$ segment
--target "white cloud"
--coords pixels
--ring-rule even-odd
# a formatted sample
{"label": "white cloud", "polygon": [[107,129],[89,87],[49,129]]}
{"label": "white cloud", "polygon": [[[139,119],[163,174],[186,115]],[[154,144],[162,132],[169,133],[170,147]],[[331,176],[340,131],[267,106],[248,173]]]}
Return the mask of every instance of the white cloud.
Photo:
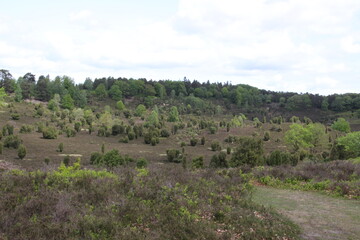
{"label": "white cloud", "polygon": [[[344,84],[339,84],[342,73],[347,81],[355,81],[360,74],[355,68],[352,54],[360,53],[359,30],[355,23],[360,10],[360,0],[315,0],[311,1],[295,0],[180,0],[177,13],[169,19],[159,21],[141,16],[134,16],[130,13],[125,22],[114,14],[103,13],[88,5],[88,9],[68,14],[60,27],[49,26],[34,33],[30,29],[22,28],[21,32],[27,36],[20,42],[17,31],[13,31],[10,38],[3,37],[0,43],[0,63],[10,59],[6,66],[11,70],[12,66],[22,66],[21,71],[27,72],[37,68],[44,75],[50,70],[56,74],[56,69],[63,74],[79,77],[78,82],[89,76],[116,76],[180,79],[185,75],[191,79],[218,81],[231,81],[235,83],[245,83],[262,88],[286,91],[322,91],[319,86],[326,83],[336,91],[340,91]],[[360,83],[353,83],[354,88],[360,90]],[[25,61],[35,55],[35,61]],[[0,20],[0,32],[4,29]]]}
{"label": "white cloud", "polygon": [[340,43],[343,50],[348,53],[360,53],[360,41],[355,41],[353,37],[352,36],[348,36],[341,39],[341,43]]}

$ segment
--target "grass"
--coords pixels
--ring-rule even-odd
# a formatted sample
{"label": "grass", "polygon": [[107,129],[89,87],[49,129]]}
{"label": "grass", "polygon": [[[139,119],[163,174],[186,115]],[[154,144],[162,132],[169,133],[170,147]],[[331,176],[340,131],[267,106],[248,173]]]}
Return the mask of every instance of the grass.
{"label": "grass", "polygon": [[278,189],[270,187],[256,187],[256,190],[253,196],[254,201],[268,207],[272,207],[276,210],[288,217],[302,228],[303,232],[302,238],[307,239],[321,240],[334,239],[342,240],[346,239],[353,240],[357,239],[360,235],[360,214],[359,216],[360,206],[359,201],[336,198],[313,192],[307,192],[284,189]]}

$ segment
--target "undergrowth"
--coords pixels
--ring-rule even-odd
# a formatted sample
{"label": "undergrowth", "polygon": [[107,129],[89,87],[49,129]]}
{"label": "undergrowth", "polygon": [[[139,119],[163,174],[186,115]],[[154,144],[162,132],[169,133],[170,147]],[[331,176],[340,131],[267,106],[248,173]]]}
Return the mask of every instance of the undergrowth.
{"label": "undergrowth", "polygon": [[287,188],[297,190],[306,190],[326,192],[327,193],[335,196],[339,196],[349,198],[360,199],[360,164],[356,162],[358,160],[350,161],[342,161],[335,161],[323,163],[319,163],[305,162],[295,167],[285,165],[273,167],[259,167],[253,170],[253,175],[258,182],[265,185],[282,188]]}
{"label": "undergrowth", "polygon": [[0,173],[0,239],[169,239],[297,239],[299,228],[277,213],[251,202],[250,195],[252,187],[247,174],[241,174],[238,169],[229,169],[217,171],[212,169],[189,171],[169,165],[154,166],[136,169],[125,167],[113,169],[113,172],[82,169],[79,161],[70,166],[61,165],[57,170],[46,172],[42,171],[30,172],[17,170]]}

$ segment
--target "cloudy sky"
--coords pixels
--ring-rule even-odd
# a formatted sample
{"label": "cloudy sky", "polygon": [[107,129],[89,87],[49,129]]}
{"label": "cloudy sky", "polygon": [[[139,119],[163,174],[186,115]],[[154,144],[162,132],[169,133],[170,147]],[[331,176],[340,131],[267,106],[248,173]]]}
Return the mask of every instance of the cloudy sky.
{"label": "cloudy sky", "polygon": [[307,92],[325,94],[351,92],[360,92],[360,0],[151,0],[75,0],[50,1],[46,0],[13,0],[2,2],[0,18],[0,69],[8,69],[16,78],[30,71],[36,75],[49,74],[53,78],[58,75],[69,75],[77,82],[83,82],[87,76],[92,78],[104,76],[144,78],[156,80],[165,79],[180,80],[185,76],[191,80],[195,79],[200,81],[242,83],[269,90]]}

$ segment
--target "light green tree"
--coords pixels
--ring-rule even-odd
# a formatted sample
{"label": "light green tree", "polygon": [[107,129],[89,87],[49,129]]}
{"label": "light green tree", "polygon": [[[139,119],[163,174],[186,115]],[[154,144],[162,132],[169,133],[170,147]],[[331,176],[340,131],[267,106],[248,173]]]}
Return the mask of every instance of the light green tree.
{"label": "light green tree", "polygon": [[360,132],[351,132],[353,133],[349,133],[345,136],[339,137],[336,141],[338,145],[340,145],[344,146],[345,150],[349,157],[359,157],[360,155]]}
{"label": "light green tree", "polygon": [[146,107],[142,104],[140,104],[136,107],[135,112],[135,116],[142,117],[146,111]]}
{"label": "light green tree", "polygon": [[330,126],[335,130],[337,130],[345,133],[349,133],[350,131],[350,126],[349,122],[348,122],[343,118],[339,118]]}
{"label": "light green tree", "polygon": [[168,120],[170,122],[176,122],[180,120],[179,118],[179,114],[178,110],[176,106],[172,106],[170,109]]}

